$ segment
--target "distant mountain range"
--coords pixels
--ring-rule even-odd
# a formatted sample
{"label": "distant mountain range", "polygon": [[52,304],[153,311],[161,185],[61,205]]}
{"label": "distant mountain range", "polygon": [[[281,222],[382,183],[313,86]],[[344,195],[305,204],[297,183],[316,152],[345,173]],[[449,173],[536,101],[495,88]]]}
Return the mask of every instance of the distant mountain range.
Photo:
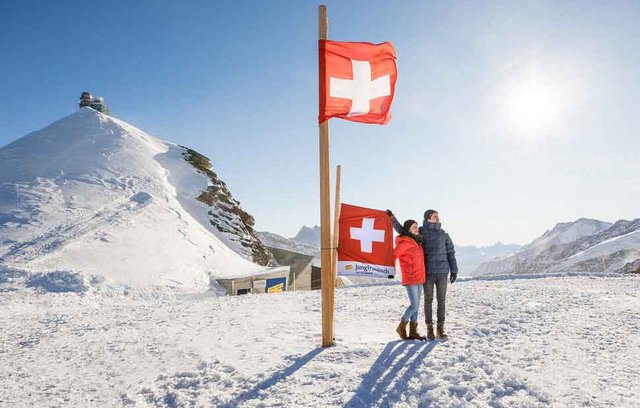
{"label": "distant mountain range", "polygon": [[[485,247],[469,246],[456,246],[456,257],[461,275],[470,275],[571,272],[598,272],[617,273],[636,272],[640,266],[640,219],[618,221],[614,224],[593,219],[581,218],[575,221],[559,223],[526,246],[498,243]],[[303,226],[294,238],[286,238],[270,232],[258,232],[257,236],[267,247],[274,247],[319,257],[320,228]]]}
{"label": "distant mountain range", "polygon": [[532,242],[511,255],[482,263],[473,274],[545,273],[562,272],[598,272],[617,273],[635,271],[633,265],[640,263],[640,219],[629,220],[620,220],[613,224],[591,219],[582,218],[572,222],[560,223]]}
{"label": "distant mountain range", "polygon": [[521,245],[513,244],[503,244],[499,242],[489,246],[484,246],[480,247],[474,246],[455,246],[457,263],[460,275],[472,275],[478,266],[484,262],[511,255],[512,255],[523,247]]}

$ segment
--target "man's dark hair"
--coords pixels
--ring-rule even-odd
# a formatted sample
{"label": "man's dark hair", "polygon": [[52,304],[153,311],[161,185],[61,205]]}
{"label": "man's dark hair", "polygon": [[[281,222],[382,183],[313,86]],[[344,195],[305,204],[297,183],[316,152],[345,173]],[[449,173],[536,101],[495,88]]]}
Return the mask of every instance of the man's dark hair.
{"label": "man's dark hair", "polygon": [[425,220],[429,220],[434,213],[437,213],[437,211],[432,209],[428,209],[424,214],[424,218]]}

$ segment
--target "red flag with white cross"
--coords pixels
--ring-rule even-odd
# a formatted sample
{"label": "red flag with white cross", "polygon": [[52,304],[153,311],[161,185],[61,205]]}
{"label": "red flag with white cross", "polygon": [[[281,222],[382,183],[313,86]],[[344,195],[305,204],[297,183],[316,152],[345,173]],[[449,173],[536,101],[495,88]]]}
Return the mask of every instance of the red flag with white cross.
{"label": "red flag with white cross", "polygon": [[390,108],[394,96],[397,77],[396,52],[392,44],[388,42],[377,44],[361,42],[341,42],[322,40],[319,42],[320,60],[320,100],[319,123],[335,117],[351,121],[374,124],[387,124],[391,118]]}
{"label": "red flag with white cross", "polygon": [[385,211],[366,208],[345,204],[341,204],[339,223],[339,238],[337,268],[338,275],[345,275],[379,277],[387,278],[395,275],[395,264],[393,254],[393,232],[391,220]]}

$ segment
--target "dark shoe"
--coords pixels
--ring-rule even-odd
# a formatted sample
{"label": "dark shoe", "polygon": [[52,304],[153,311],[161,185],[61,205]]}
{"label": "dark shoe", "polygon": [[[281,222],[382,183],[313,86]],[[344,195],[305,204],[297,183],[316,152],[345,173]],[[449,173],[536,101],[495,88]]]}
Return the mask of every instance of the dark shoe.
{"label": "dark shoe", "polygon": [[427,324],[428,333],[427,334],[427,339],[431,341],[435,339],[434,329],[433,324]]}
{"label": "dark shoe", "polygon": [[401,321],[396,330],[397,333],[399,334],[400,338],[404,340],[407,339],[406,327],[408,322],[401,320]]}
{"label": "dark shoe", "polygon": [[410,328],[409,339],[418,340],[425,340],[425,337],[421,336],[417,331],[417,326],[418,326],[417,322],[410,322]]}
{"label": "dark shoe", "polygon": [[442,324],[438,324],[437,327],[437,337],[440,339],[444,340],[448,340],[448,336],[444,331],[444,325]]}

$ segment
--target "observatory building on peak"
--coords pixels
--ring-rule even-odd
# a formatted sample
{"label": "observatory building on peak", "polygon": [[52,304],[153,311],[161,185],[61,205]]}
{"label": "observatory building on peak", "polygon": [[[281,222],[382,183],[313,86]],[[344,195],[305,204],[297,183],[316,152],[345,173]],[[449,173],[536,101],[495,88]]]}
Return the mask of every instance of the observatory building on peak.
{"label": "observatory building on peak", "polygon": [[89,107],[95,110],[104,114],[110,115],[110,111],[108,107],[104,102],[104,98],[99,96],[94,98],[90,92],[84,92],[81,93],[79,105],[80,108],[85,107]]}

